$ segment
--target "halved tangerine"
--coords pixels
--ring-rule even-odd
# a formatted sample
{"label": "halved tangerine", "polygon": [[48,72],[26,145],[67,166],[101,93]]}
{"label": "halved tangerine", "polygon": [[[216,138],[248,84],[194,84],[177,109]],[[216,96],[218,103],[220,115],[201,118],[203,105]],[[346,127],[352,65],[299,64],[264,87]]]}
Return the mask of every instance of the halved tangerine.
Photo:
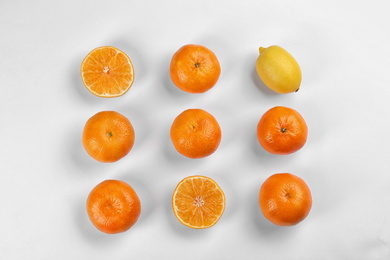
{"label": "halved tangerine", "polygon": [[174,213],[180,223],[191,228],[200,229],[208,228],[216,224],[223,214],[225,207],[225,194],[215,181],[208,177],[197,175],[199,176],[192,176],[184,178],[177,186],[173,194],[172,201],[172,205]]}
{"label": "halved tangerine", "polygon": [[87,89],[96,96],[108,98],[121,96],[127,92],[133,84],[134,78],[134,69],[130,58],[122,51],[114,47],[108,46],[102,46],[94,49],[85,57],[81,65],[81,76],[84,84]]}

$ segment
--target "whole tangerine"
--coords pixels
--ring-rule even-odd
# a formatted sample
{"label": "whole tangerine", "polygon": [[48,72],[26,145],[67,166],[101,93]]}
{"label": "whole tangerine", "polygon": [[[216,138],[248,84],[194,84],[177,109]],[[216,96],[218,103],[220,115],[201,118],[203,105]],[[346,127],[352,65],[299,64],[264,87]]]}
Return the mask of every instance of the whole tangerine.
{"label": "whole tangerine", "polygon": [[108,234],[114,234],[126,231],[132,227],[137,221],[141,212],[141,203],[134,189],[130,185],[123,181],[119,180],[105,180],[92,189],[87,199],[86,208],[90,220],[97,229]]}
{"label": "whole tangerine", "polygon": [[132,125],[128,118],[118,112],[112,111],[101,111],[88,119],[83,130],[82,141],[84,147],[88,154],[97,161],[106,163],[118,161],[129,153],[134,144],[135,137],[135,133]]}
{"label": "whole tangerine", "polygon": [[264,182],[261,186],[259,194],[259,202],[262,213],[267,219],[276,225],[283,226],[289,226],[296,225],[307,217],[312,207],[312,199],[310,190],[306,183],[299,177],[289,173],[279,173],[271,176],[267,179]]}
{"label": "whole tangerine", "polygon": [[188,109],[177,116],[171,126],[170,135],[173,145],[180,154],[193,159],[202,158],[210,155],[216,151],[221,141],[221,129],[217,121],[213,115],[202,109]]}
{"label": "whole tangerine", "polygon": [[218,81],[221,71],[220,64],[215,54],[209,49],[201,45],[189,44],[182,47],[177,51],[174,54],[171,60],[170,67],[170,76],[174,84],[183,91],[191,93],[204,93],[213,87]]}
{"label": "whole tangerine", "polygon": [[257,137],[259,142],[264,149],[272,154],[285,155],[293,153],[297,151],[303,147],[307,141],[308,129],[307,125],[303,117],[295,110],[291,108],[280,106],[276,106],[265,112],[259,121],[257,127]]}

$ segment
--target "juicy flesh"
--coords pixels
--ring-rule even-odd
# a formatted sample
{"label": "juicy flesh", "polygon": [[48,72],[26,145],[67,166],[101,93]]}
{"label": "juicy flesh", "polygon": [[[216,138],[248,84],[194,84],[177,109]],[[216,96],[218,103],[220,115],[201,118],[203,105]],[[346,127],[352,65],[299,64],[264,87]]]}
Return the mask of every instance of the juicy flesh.
{"label": "juicy flesh", "polygon": [[82,75],[85,85],[94,93],[101,95],[106,95],[119,94],[125,92],[131,86],[133,79],[133,70],[129,58],[120,51],[113,49],[106,49],[102,48],[95,51],[86,58],[83,64]]}
{"label": "juicy flesh", "polygon": [[193,178],[195,179],[190,179],[181,184],[174,196],[174,209],[178,218],[184,224],[196,228],[201,228],[208,227],[214,224],[218,221],[224,210],[225,199],[222,191],[213,182],[199,178]]}

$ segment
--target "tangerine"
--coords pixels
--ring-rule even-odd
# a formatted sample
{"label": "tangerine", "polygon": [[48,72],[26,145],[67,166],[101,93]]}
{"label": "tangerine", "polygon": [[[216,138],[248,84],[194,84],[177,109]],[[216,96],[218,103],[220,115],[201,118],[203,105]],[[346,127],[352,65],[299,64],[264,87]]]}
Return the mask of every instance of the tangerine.
{"label": "tangerine", "polygon": [[82,140],[83,145],[86,151],[91,157],[100,162],[108,163],[109,162],[115,162],[127,155],[133,147],[135,138],[135,133],[132,125],[128,118],[117,112],[113,111],[101,111],[90,118],[86,123],[83,131]]}
{"label": "tangerine", "polygon": [[310,190],[306,183],[299,177],[289,173],[279,173],[271,176],[261,185],[259,196],[259,202],[262,213],[267,219],[276,225],[283,226],[289,226],[296,225],[307,217],[312,207],[312,199]]}
{"label": "tangerine", "polygon": [[202,109],[187,109],[176,117],[171,127],[170,134],[171,139],[174,146],[179,153],[189,158],[196,159],[205,157],[210,155],[216,151],[221,141],[221,129],[217,121],[214,116]]}
{"label": "tangerine", "polygon": [[274,154],[284,155],[294,153],[303,147],[307,140],[308,128],[304,118],[295,110],[291,108],[280,106],[276,106],[265,112],[259,121],[257,127],[257,138],[262,147],[267,151]]}
{"label": "tangerine", "polygon": [[174,213],[180,223],[191,228],[200,229],[208,228],[216,224],[223,214],[225,207],[225,196],[222,190],[215,181],[208,177],[202,176],[191,176],[183,179],[177,186],[172,197],[172,205]]}
{"label": "tangerine", "polygon": [[182,90],[191,93],[203,93],[209,90],[217,83],[221,72],[220,64],[215,54],[211,50],[201,45],[189,44],[182,47],[177,51],[176,51],[171,60],[170,67],[170,77],[175,85]]}
{"label": "tangerine", "polygon": [[126,93],[132,85],[134,80],[134,69],[131,60],[123,51],[111,46],[104,46],[93,49],[84,59],[81,65],[81,76],[84,84],[87,89],[96,96],[108,98],[121,96]]}
{"label": "tangerine", "polygon": [[97,229],[108,234],[114,234],[126,231],[132,227],[137,221],[141,212],[141,203],[134,189],[130,185],[123,181],[117,180],[105,180],[97,185],[90,193],[87,199],[86,208],[90,220]]}

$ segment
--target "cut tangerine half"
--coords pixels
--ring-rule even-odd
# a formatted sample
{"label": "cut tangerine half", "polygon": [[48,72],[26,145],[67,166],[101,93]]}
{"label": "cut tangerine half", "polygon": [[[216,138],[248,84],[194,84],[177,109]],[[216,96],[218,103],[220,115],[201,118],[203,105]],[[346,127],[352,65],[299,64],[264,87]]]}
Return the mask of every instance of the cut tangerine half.
{"label": "cut tangerine half", "polygon": [[102,46],[94,49],[85,57],[81,65],[81,76],[84,84],[87,89],[96,96],[108,98],[121,96],[129,90],[134,80],[134,69],[130,59],[124,52],[114,47],[108,46]]}
{"label": "cut tangerine half", "polygon": [[225,207],[225,194],[215,181],[208,177],[202,176],[190,176],[182,180],[177,186],[173,194],[172,201],[172,205],[174,213],[180,223],[191,228],[200,229],[208,228],[216,224],[223,214]]}

